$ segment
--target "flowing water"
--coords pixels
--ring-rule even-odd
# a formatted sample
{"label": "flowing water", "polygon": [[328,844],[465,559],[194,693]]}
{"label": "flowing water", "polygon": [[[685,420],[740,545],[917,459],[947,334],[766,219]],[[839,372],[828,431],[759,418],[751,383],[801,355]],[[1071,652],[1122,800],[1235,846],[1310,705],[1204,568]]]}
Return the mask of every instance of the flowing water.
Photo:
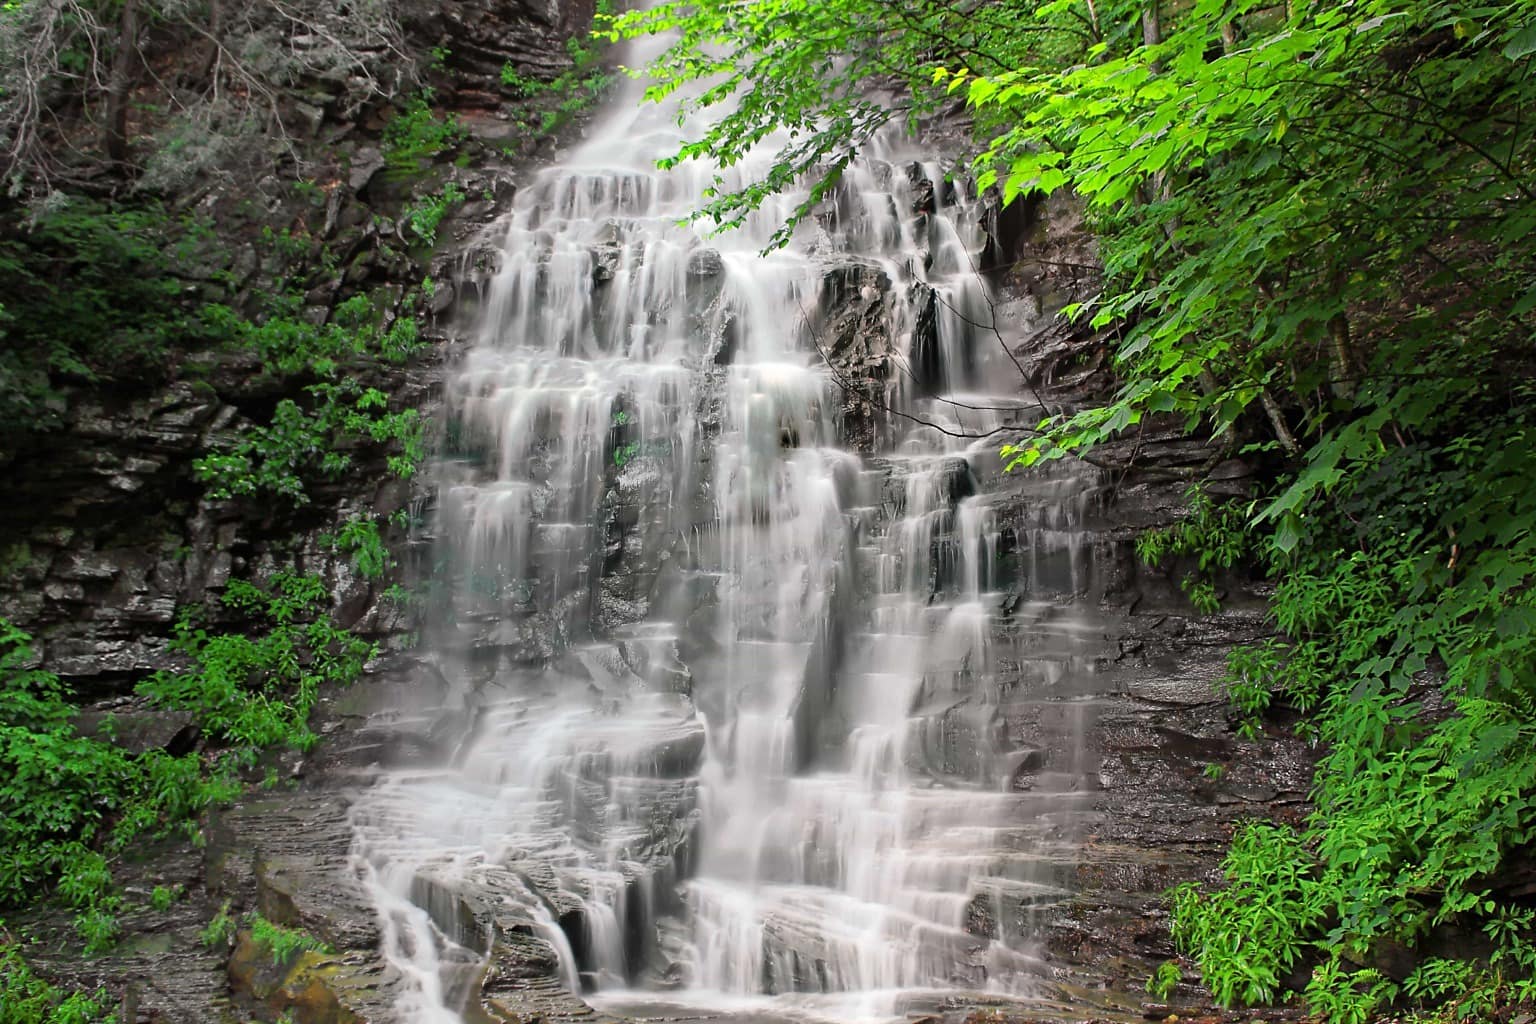
{"label": "flowing water", "polygon": [[[1044,476],[998,490],[998,428],[1040,415],[998,342],[987,288],[974,269],[983,245],[981,209],[919,153],[874,146],[788,249],[759,253],[797,196],[767,207],[736,231],[708,237],[682,224],[716,173],[696,165],[655,170],[680,137],[669,115],[628,104],[521,192],[465,279],[476,291],[473,344],[447,385],[448,442],[439,480],[436,650],[447,698],[395,710],[399,725],[430,721],[445,762],[386,774],[355,805],[355,862],[377,900],[386,955],[405,978],[402,1020],[456,1022],[496,940],[494,922],[463,909],[467,891],[498,904],[556,951],[560,982],[614,1008],[657,1000],[725,1007],[763,1005],[841,1020],[885,1017],[954,990],[1030,996],[1046,974],[1036,949],[1038,916],[1064,895],[1084,766],[1073,752],[1083,713],[1067,681],[1079,674],[1092,560],[1076,530],[1096,480]],[[890,339],[875,453],[855,454],[844,440],[847,379],[825,359],[848,309]],[[726,175],[740,182],[763,169],[750,161]]]}

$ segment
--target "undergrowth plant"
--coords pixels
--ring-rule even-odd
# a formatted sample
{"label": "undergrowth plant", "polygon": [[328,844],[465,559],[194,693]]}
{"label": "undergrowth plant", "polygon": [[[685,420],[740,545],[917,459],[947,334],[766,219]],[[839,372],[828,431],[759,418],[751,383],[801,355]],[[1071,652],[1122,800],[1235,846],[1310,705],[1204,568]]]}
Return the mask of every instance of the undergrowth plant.
{"label": "undergrowth plant", "polygon": [[65,992],[37,975],[26,961],[18,945],[9,939],[0,924],[0,1024],[115,1024],[119,1017],[113,1012],[111,999],[104,993]]}
{"label": "undergrowth plant", "polygon": [[[501,68],[501,81],[506,90],[515,99],[558,98],[557,105],[534,118],[531,114],[519,115],[519,122],[525,130],[536,136],[553,134],[578,116],[591,110],[602,100],[612,82],[612,75],[603,65],[604,49],[601,42],[606,36],[572,36],[566,42],[566,50],[571,62],[569,67],[551,79],[546,80],[523,74],[510,61]],[[598,0],[596,14],[599,25],[611,14],[611,0]]]}
{"label": "undergrowth plant", "polygon": [[452,114],[439,114],[433,107],[434,93],[430,88],[424,88],[407,100],[396,114],[384,125],[382,154],[387,174],[395,178],[409,178],[427,169],[435,159],[454,147],[464,138],[466,133]]}
{"label": "undergrowth plant", "polygon": [[417,409],[390,409],[389,396],[360,382],[354,373],[371,360],[389,364],[402,364],[422,348],[410,304],[385,327],[373,300],[360,294],[340,304],[328,322],[317,326],[304,319],[294,296],[279,296],[266,316],[252,322],[219,305],[204,311],[205,321],[228,336],[233,344],[258,353],[267,374],[284,380],[313,380],[299,389],[302,399],[282,398],[268,421],[242,430],[227,449],[193,460],[194,472],[214,499],[273,497],[293,507],[310,503],[309,487],[316,478],[335,478],[352,466],[351,448],[364,441],[389,446],[388,469],[404,479],[414,474],[425,455],[424,426]]}
{"label": "undergrowth plant", "polygon": [[[1310,815],[1301,829],[1255,822],[1239,830],[1224,864],[1226,884],[1211,891],[1189,884],[1174,892],[1174,935],[1224,1004],[1269,1002],[1281,996],[1290,970],[1315,963],[1302,997],[1329,1022],[1362,1022],[1404,999],[1428,1008],[1444,1002],[1480,1017],[1536,996],[1536,915],[1499,892],[1501,871],[1536,839],[1536,501],[1528,482],[1536,476],[1536,436],[1526,424],[1536,407],[1526,400],[1508,413],[1456,400],[1453,419],[1421,418],[1411,429],[1424,440],[1362,448],[1330,490],[1328,506],[1312,503],[1290,549],[1267,549],[1277,637],[1233,652],[1225,685],[1250,734],[1276,700],[1310,713],[1303,730],[1322,747]],[[1428,958],[1401,985],[1379,972],[1372,959],[1383,946],[1412,947],[1450,929],[1480,931],[1490,952],[1485,958]],[[1436,428],[1464,427],[1472,414],[1480,431],[1429,440]]]}
{"label": "undergrowth plant", "polygon": [[327,543],[334,549],[350,553],[353,566],[364,578],[374,580],[382,578],[395,564],[381,533],[378,521],[365,515],[354,515],[343,522],[336,534],[322,536],[322,543]]}
{"label": "undergrowth plant", "polygon": [[123,901],[112,885],[110,861],[141,836],[161,834],[214,803],[229,798],[237,789],[226,771],[208,771],[195,754],[174,757],[158,749],[135,755],[108,741],[78,733],[72,722],[75,711],[59,678],[33,667],[29,636],[0,619],[0,754],[0,906],[25,906],[50,889],[73,914],[88,953],[109,949],[117,933],[116,916]]}
{"label": "undergrowth plant", "polygon": [[269,954],[274,965],[283,965],[288,963],[297,955],[304,952],[330,953],[332,948],[303,929],[282,926],[271,922],[259,914],[251,914],[248,920],[252,941]]}
{"label": "undergrowth plant", "polygon": [[438,192],[421,197],[406,207],[402,216],[413,232],[428,248],[436,244],[438,227],[450,211],[466,199],[466,194],[458,183],[450,181]]}
{"label": "undergrowth plant", "polygon": [[355,680],[376,648],[333,624],[326,613],[330,596],[321,578],[284,572],[274,575],[265,588],[241,580],[230,581],[221,603],[267,625],[266,631],[255,636],[212,632],[186,613],[179,621],[172,648],[191,657],[194,667],[184,672],[159,672],[141,684],[137,691],[164,707],[190,711],[210,734],[247,760],[261,749],[279,744],[306,751],[318,740],[307,724],[321,686],[345,686]]}
{"label": "undergrowth plant", "polygon": [[[205,808],[231,800],[241,789],[238,770],[254,763],[261,749],[281,745],[307,750],[317,739],[308,722],[322,686],[344,686],[356,678],[375,648],[330,622],[328,592],[319,577],[278,572],[263,586],[232,580],[221,599],[225,607],[259,623],[254,634],[216,632],[199,625],[191,612],[182,615],[172,647],[192,660],[187,671],[158,673],[138,685],[138,692],[158,707],[188,711],[214,747],[213,753],[173,756],[159,749],[133,754],[103,735],[83,736],[72,724],[76,711],[60,678],[34,667],[29,637],[5,620],[0,621],[0,906],[27,906],[49,893],[71,913],[88,953],[103,952],[114,943],[124,899],[112,880],[112,863],[137,841],[186,829]],[[150,900],[156,907],[169,906],[175,891],[157,887]]]}
{"label": "undergrowth plant", "polygon": [[1143,562],[1156,567],[1176,557],[1191,557],[1196,563],[1196,571],[1186,573],[1180,580],[1181,589],[1199,612],[1212,613],[1220,607],[1210,575],[1216,570],[1228,570],[1254,556],[1251,536],[1247,530],[1247,509],[1234,503],[1217,505],[1203,488],[1196,486],[1186,491],[1187,515],[1171,526],[1146,530],[1138,535],[1135,542],[1137,554]]}
{"label": "undergrowth plant", "polygon": [[199,938],[205,948],[216,949],[227,947],[233,940],[238,928],[237,918],[231,911],[231,903],[226,900],[215,914],[200,931]]}

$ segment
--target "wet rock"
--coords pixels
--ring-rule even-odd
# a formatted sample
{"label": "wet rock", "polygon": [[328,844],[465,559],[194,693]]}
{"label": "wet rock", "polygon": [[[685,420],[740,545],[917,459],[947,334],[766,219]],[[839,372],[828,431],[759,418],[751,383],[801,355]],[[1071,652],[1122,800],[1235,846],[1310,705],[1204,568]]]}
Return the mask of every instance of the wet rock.
{"label": "wet rock", "polygon": [[705,748],[705,734],[701,722],[694,720],[678,730],[677,734],[656,741],[644,759],[659,778],[685,779],[697,774]]}
{"label": "wet rock", "polygon": [[241,931],[228,965],[229,983],[236,996],[260,1005],[273,1015],[285,1014],[297,1024],[360,1024],[365,1020],[344,1003],[348,983],[346,965],[337,958],[313,952],[304,952],[285,961],[276,961],[268,947],[257,943],[248,931]]}
{"label": "wet rock", "polygon": [[592,279],[595,284],[601,284],[612,280],[623,258],[623,249],[616,245],[605,245],[593,249],[591,253],[592,269]]}
{"label": "wet rock", "polygon": [[166,750],[177,756],[189,750],[197,735],[193,716],[187,712],[158,710],[130,705],[126,707],[95,708],[80,712],[73,720],[78,733],[106,739],[135,754],[156,750]]}
{"label": "wet rock", "polygon": [[91,552],[78,551],[68,553],[60,563],[56,563],[53,569],[54,576],[64,580],[73,581],[103,582],[113,580],[121,571],[118,564],[108,555]]}
{"label": "wet rock", "polygon": [[717,276],[723,272],[723,260],[718,250],[711,248],[698,248],[689,254],[687,266],[687,272],[690,277],[697,278],[707,278]]}

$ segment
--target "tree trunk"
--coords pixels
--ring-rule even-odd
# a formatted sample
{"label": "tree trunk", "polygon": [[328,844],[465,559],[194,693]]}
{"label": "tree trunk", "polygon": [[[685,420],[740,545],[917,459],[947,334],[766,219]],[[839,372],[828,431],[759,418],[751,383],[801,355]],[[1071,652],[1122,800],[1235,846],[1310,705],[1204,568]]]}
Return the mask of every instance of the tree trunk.
{"label": "tree trunk", "polygon": [[1143,35],[1143,45],[1151,47],[1161,42],[1160,17],[1157,5],[1153,2],[1142,9],[1141,20]]}
{"label": "tree trunk", "polygon": [[1086,0],[1095,42],[1102,41],[1103,37],[1094,0]]}
{"label": "tree trunk", "polygon": [[108,159],[115,164],[122,165],[128,163],[129,151],[128,128],[129,95],[134,81],[134,65],[138,58],[138,0],[124,0],[120,21],[118,45],[107,86],[103,145]]}
{"label": "tree trunk", "polygon": [[1260,391],[1260,399],[1275,435],[1286,455],[1295,455],[1299,450],[1299,444],[1290,428],[1278,403],[1267,388]]}
{"label": "tree trunk", "polygon": [[221,44],[222,22],[222,5],[220,0],[210,0],[209,9],[208,50],[201,73],[201,79],[206,79],[216,71]]}
{"label": "tree trunk", "polygon": [[1357,376],[1351,349],[1351,334],[1347,316],[1339,311],[1328,323],[1331,358],[1331,389],[1336,396],[1347,400],[1353,398]]}

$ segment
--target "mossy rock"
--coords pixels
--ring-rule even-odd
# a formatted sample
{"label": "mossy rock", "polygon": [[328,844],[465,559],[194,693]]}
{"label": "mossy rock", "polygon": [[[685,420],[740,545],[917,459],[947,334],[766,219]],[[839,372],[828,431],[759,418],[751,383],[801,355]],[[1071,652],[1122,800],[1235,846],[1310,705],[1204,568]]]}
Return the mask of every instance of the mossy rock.
{"label": "mossy rock", "polygon": [[284,962],[275,963],[269,948],[255,941],[249,930],[241,930],[228,965],[229,984],[239,998],[269,1012],[274,1019],[286,1012],[296,1024],[363,1024],[364,1019],[350,1009],[347,994],[354,986],[349,978],[349,965],[336,955],[307,951],[297,953]]}

